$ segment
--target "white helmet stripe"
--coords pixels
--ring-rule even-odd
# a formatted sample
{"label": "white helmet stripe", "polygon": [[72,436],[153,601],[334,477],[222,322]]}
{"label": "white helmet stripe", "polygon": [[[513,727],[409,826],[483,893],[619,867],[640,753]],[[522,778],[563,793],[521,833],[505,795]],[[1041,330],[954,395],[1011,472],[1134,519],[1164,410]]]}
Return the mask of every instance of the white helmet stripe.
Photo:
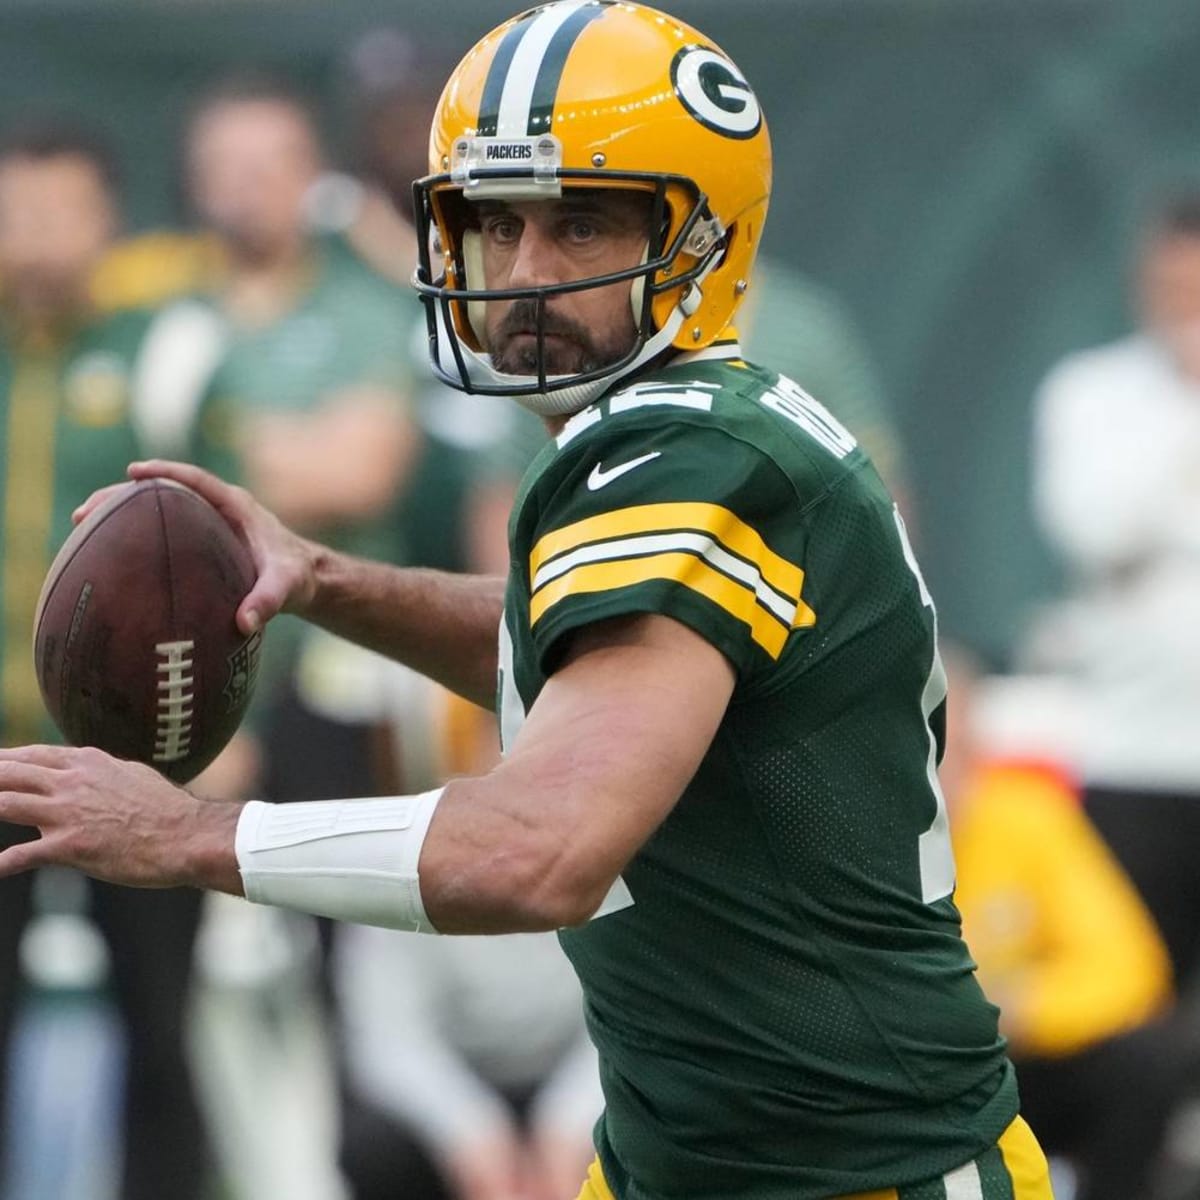
{"label": "white helmet stripe", "polygon": [[503,139],[527,137],[532,99],[547,51],[560,28],[577,12],[588,5],[592,0],[561,0],[538,15],[526,30],[517,47],[508,71],[500,101],[496,136]]}

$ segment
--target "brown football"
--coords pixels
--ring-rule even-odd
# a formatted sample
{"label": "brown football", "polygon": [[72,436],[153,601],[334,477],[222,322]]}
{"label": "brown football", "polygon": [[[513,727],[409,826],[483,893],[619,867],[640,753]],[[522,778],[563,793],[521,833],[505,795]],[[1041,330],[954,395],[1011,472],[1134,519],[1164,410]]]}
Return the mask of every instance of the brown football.
{"label": "brown football", "polygon": [[220,514],[194,491],[162,478],[128,484],[74,529],[54,559],[43,586],[35,620],[34,653],[40,687],[49,713],[69,743],[98,747],[116,756],[148,763],[176,782],[188,781],[213,760],[235,732],[251,698],[262,635],[244,636],[235,625],[236,607],[252,587],[256,574],[249,552]]}

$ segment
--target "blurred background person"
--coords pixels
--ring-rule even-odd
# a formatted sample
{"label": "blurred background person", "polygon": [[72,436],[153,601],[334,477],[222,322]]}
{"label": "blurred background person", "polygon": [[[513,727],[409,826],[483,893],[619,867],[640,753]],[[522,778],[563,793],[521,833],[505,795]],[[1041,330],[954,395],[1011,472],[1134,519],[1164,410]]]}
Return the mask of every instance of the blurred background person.
{"label": "blurred background person", "polygon": [[[354,1200],[562,1200],[575,1194],[593,1156],[592,1129],[603,1107],[596,1055],[586,1032],[579,985],[553,934],[490,938],[418,938],[387,930],[347,927],[340,932],[334,955],[334,978],[343,1020],[342,1049],[349,1098],[340,1159]],[[481,737],[480,710],[413,671],[393,675],[389,703],[396,762],[403,764],[402,788],[429,788],[457,774],[483,768],[498,756],[494,735]]]}
{"label": "blurred background person", "polygon": [[350,1083],[364,1099],[395,1122],[391,1134],[364,1147],[361,1141],[371,1126],[347,1128],[349,1158],[356,1164],[354,1200],[561,1200],[575,1193],[593,1155],[591,1130],[603,1107],[596,1057],[585,1028],[578,986],[553,934],[498,938],[421,939],[390,931],[346,928],[336,950]]}
{"label": "blurred background person", "polygon": [[754,280],[738,316],[739,334],[750,361],[761,362],[791,378],[828,408],[858,439],[901,506],[910,529],[918,524],[907,478],[906,456],[897,424],[872,353],[843,301],[831,290],[772,256],[761,256],[755,263]]}
{"label": "blurred background person", "polygon": [[[306,204],[322,170],[323,158],[313,117],[298,96],[274,81],[238,78],[212,88],[196,105],[184,137],[187,196],[198,218],[218,241],[225,266],[213,290],[162,314],[147,349],[145,421],[166,448],[174,442],[193,458],[276,502],[287,523],[352,550],[391,560],[405,557],[393,524],[402,483],[417,451],[417,434],[409,418],[410,379],[409,299],[390,283],[312,232]],[[259,685],[265,796],[290,799],[375,792],[369,731],[353,711],[342,713],[342,666],[359,660],[344,644],[319,634],[302,639],[294,625],[276,637]],[[203,330],[210,348],[208,362],[185,378],[171,366],[190,358]]]}
{"label": "blurred background person", "polygon": [[[102,143],[73,123],[54,120],[15,127],[0,139],[0,455],[4,515],[0,543],[0,591],[4,599],[4,637],[0,645],[0,736],[5,746],[57,738],[40,700],[30,648],[41,578],[70,529],[70,511],[92,491],[123,476],[125,462],[143,453],[131,421],[132,378],[148,320],[143,313],[99,311],[91,289],[92,272],[118,229],[120,216],[114,158]],[[122,1128],[124,1147],[120,1194],[126,1200],[200,1197],[206,1169],[206,1140],[185,1055],[185,1013],[201,897],[189,889],[142,894],[103,884],[89,887],[90,912],[108,943],[108,982],[122,1018],[127,1046]],[[0,885],[0,1062],[6,1082],[13,1021],[21,986],[18,950],[33,908],[33,880],[9,880]]]}
{"label": "blurred background person", "polygon": [[[314,220],[313,202],[326,168],[315,119],[300,96],[274,79],[239,76],[208,88],[191,109],[182,149],[186,195],[218,266],[192,294],[167,306],[155,320],[139,370],[139,427],[159,452],[186,456],[273,499],[289,524],[349,550],[396,562],[410,559],[400,520],[409,474],[421,451],[421,437],[411,418],[413,300]],[[210,986],[203,997],[206,1080],[233,1186],[246,1197],[268,1192],[315,1199],[342,1194],[335,1168],[340,1109],[335,1039],[330,1036],[323,954],[314,960],[304,922],[263,920],[242,906],[217,903],[202,946]],[[328,635],[285,622],[266,643],[253,716],[228,750],[196,786],[215,795],[258,795],[285,800],[380,794],[394,787],[378,697],[389,667],[382,660]],[[265,1103],[271,1135],[248,1140],[243,1133]],[[335,930],[326,922],[320,927],[326,947]],[[281,1155],[286,1140],[298,1149]]]}
{"label": "blurred background person", "polygon": [[417,259],[412,183],[428,171],[428,134],[437,100],[453,62],[402,28],[382,25],[355,38],[338,54],[337,91],[345,132],[347,170],[328,174],[314,204],[319,219],[343,233],[348,244],[376,270],[408,290]]}
{"label": "blurred background person", "polygon": [[979,679],[975,665],[961,649],[951,647],[946,655],[950,683],[946,753],[940,772],[951,820],[957,875],[955,899],[983,990],[1001,1010],[1001,1027],[1017,1070],[1023,1108],[1048,1154],[1067,1158],[1078,1180],[1076,1200],[1158,1200],[1166,1195],[1196,1194],[1160,1191],[1167,1138],[1173,1117],[1200,1070],[1200,1034],[1192,1012],[1176,1007],[1168,949],[1136,889],[1088,819],[1066,767],[1077,698],[1071,687],[1049,677]]}
{"label": "blurred background person", "polygon": [[409,287],[416,260],[412,183],[428,172],[428,133],[433,111],[451,61],[443,63],[435,51],[401,29],[381,26],[352,41],[340,58],[338,75],[353,174],[326,174],[312,211],[337,242],[409,292],[413,299],[409,330],[416,373],[413,416],[422,433],[420,452],[406,483],[398,513],[399,527],[412,563],[450,570],[507,571],[507,516],[524,470],[548,437],[539,418],[496,397],[471,396],[442,385],[431,372],[425,314]]}
{"label": "blurred background person", "polygon": [[1083,702],[1078,761],[1086,810],[1138,888],[1165,938],[1180,992],[1194,993],[1200,968],[1200,715],[1200,488],[1200,190],[1179,195],[1162,206],[1141,235],[1134,277],[1139,331],[1118,341],[1071,355],[1050,371],[1037,396],[1034,460],[1035,501],[1042,526],[1069,571],[1072,591],[1033,638],[1031,653],[1042,666],[1061,669],[1080,683]]}

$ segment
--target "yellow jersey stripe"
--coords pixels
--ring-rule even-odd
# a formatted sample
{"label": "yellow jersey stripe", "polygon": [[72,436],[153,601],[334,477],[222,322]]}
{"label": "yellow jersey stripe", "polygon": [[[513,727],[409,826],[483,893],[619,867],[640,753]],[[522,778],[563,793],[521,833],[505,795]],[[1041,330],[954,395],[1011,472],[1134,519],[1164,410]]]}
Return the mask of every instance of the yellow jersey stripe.
{"label": "yellow jersey stripe", "polygon": [[8,427],[8,454],[4,511],[4,627],[6,642],[3,677],[0,689],[5,717],[4,741],[10,745],[37,740],[44,710],[34,666],[31,639],[34,614],[48,562],[48,547],[54,507],[56,432],[58,416],[58,368],[53,358],[39,356],[17,361],[11,385]]}
{"label": "yellow jersey stripe", "polygon": [[593,542],[645,533],[663,533],[685,529],[708,533],[731,551],[755,565],[766,582],[793,602],[799,602],[804,575],[802,569],[771,551],[756,530],[723,506],[700,502],[675,502],[634,506],[584,519],[544,535],[533,548],[530,557],[530,574],[533,579],[547,559]]}
{"label": "yellow jersey stripe", "polygon": [[532,597],[529,619],[532,627],[558,603],[569,596],[606,591],[655,580],[678,583],[704,596],[750,628],[752,638],[773,658],[779,658],[790,630],[787,625],[758,604],[753,590],[721,573],[701,558],[687,552],[670,552],[635,559],[581,564],[549,583]]}

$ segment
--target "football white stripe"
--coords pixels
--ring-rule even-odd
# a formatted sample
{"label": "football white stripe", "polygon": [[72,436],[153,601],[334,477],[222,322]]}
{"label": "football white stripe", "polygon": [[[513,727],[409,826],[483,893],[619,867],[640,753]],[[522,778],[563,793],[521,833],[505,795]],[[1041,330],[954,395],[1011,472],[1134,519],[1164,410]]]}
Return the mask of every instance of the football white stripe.
{"label": "football white stripe", "polygon": [[752,589],[760,603],[790,628],[796,617],[797,605],[779,593],[767,583],[754,565],[729,553],[710,536],[697,533],[677,532],[666,534],[652,534],[614,540],[585,546],[542,564],[532,583],[532,591],[536,592],[545,584],[579,566],[590,563],[623,559],[650,554],[679,551],[696,553],[725,574]]}
{"label": "football white stripe", "polygon": [[535,18],[518,45],[508,70],[499,105],[496,136],[504,140],[527,137],[532,97],[544,57],[553,37],[572,15],[585,5],[586,0],[569,0],[554,6]]}

